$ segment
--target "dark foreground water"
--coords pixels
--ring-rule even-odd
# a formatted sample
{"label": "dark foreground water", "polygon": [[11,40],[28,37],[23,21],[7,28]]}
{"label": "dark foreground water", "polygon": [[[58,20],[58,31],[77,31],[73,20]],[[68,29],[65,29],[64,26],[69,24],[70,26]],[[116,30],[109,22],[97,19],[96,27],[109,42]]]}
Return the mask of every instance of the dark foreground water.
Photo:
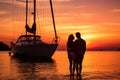
{"label": "dark foreground water", "polygon": [[[0,53],[0,80],[76,80],[76,78],[72,79],[70,79],[69,74],[69,67],[68,69],[69,64],[66,51],[56,51],[51,60],[47,60],[33,59],[27,59],[21,58],[23,59],[18,58],[14,58],[14,57],[8,55],[8,52],[4,51],[3,51],[1,52]],[[120,52],[116,51],[87,51],[85,55],[85,57],[83,63],[82,80],[120,80]]]}

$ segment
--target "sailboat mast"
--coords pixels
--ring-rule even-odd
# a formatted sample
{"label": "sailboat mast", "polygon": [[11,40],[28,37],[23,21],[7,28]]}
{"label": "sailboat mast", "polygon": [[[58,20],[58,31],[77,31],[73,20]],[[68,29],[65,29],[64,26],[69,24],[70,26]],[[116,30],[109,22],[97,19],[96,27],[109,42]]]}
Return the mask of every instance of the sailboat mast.
{"label": "sailboat mast", "polygon": [[26,24],[27,24],[28,12],[28,0],[26,0]]}
{"label": "sailboat mast", "polygon": [[36,25],[36,0],[34,0],[34,22]]}
{"label": "sailboat mast", "polygon": [[[28,16],[28,0],[26,0],[26,27],[28,24],[27,25]],[[26,30],[26,34],[27,36],[27,32]]]}
{"label": "sailboat mast", "polygon": [[52,16],[53,24],[55,35],[56,41],[55,39],[56,44],[58,40],[56,29],[55,21],[54,17],[54,13],[52,4],[52,0],[50,0],[50,4]]}
{"label": "sailboat mast", "polygon": [[34,35],[34,40],[36,40],[36,36],[35,38],[36,32],[36,0],[34,0],[34,12],[33,13],[34,17],[34,21],[33,26],[35,30]]}

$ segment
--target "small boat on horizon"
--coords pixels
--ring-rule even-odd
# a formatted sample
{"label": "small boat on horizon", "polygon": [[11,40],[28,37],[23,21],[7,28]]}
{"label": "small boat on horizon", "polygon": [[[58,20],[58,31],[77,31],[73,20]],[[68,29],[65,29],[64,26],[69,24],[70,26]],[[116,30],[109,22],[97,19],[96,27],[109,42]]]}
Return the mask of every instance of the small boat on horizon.
{"label": "small boat on horizon", "polygon": [[[33,28],[30,28],[27,22],[29,21],[27,21],[28,11],[28,0],[26,0],[26,26],[25,24],[26,34],[24,35],[20,35],[16,42],[16,43],[11,42],[11,50],[12,48],[11,52],[15,55],[13,56],[24,57],[36,57],[47,58],[51,58],[55,51],[56,51],[58,44],[58,39],[56,30],[55,26],[56,28],[55,24],[54,15],[52,4],[52,1],[50,0],[50,4],[52,17],[53,24],[55,36],[55,38],[54,42],[50,44],[48,43],[46,43],[41,40],[41,36],[37,35],[36,34],[36,0],[32,1],[34,2],[34,12],[32,13],[34,17],[34,21],[32,27]],[[28,32],[32,34],[29,35],[27,34]]]}

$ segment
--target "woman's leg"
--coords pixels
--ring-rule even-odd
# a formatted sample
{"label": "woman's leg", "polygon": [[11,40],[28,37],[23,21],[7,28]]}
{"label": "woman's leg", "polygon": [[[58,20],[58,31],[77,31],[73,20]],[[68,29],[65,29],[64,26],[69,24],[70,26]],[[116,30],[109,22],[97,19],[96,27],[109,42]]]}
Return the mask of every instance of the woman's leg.
{"label": "woman's leg", "polygon": [[70,75],[72,75],[72,59],[69,59],[69,64],[70,62],[69,67]]}
{"label": "woman's leg", "polygon": [[73,61],[73,75],[74,77],[75,67],[76,63],[74,59]]}

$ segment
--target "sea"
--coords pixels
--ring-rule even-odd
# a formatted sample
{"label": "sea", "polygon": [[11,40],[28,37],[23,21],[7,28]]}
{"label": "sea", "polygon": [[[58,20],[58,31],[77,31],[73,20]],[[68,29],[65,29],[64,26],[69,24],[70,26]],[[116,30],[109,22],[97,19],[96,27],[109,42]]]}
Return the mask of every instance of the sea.
{"label": "sea", "polygon": [[[7,54],[10,52],[6,51],[0,51],[0,80],[77,80],[76,77],[72,78],[70,78],[69,67],[69,63],[67,53],[66,51],[56,51],[52,57],[52,59],[42,59],[42,60],[38,58],[15,58],[14,56]],[[81,80],[120,80],[120,51],[86,51],[83,62],[83,67],[82,71]]]}

